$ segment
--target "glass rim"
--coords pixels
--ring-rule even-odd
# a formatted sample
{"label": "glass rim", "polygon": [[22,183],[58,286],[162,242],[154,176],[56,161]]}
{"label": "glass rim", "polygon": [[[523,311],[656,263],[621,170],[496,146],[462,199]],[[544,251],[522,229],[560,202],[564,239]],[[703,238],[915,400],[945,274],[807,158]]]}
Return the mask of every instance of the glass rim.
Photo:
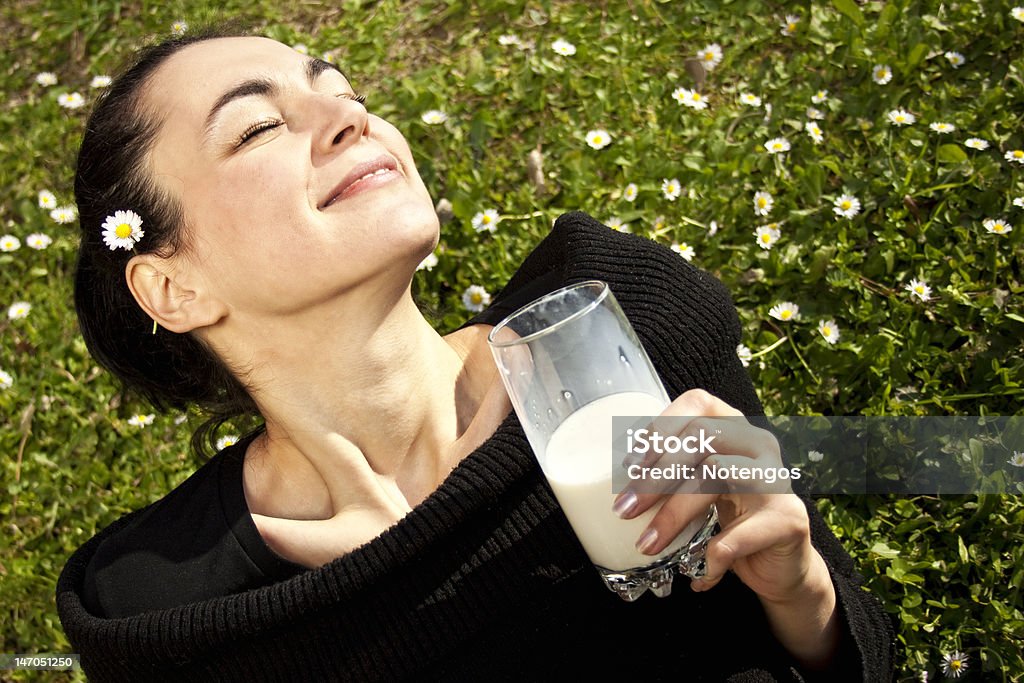
{"label": "glass rim", "polygon": [[[522,306],[504,318],[488,333],[487,340],[490,345],[495,348],[504,348],[520,344],[527,343],[550,333],[588,313],[598,306],[608,297],[610,290],[608,283],[600,280],[588,280],[576,284],[564,286],[538,298]],[[496,341],[495,336],[515,318],[531,309],[544,303],[556,297],[577,289],[590,288],[596,286],[601,288],[593,301],[559,321],[543,329],[510,341]]]}

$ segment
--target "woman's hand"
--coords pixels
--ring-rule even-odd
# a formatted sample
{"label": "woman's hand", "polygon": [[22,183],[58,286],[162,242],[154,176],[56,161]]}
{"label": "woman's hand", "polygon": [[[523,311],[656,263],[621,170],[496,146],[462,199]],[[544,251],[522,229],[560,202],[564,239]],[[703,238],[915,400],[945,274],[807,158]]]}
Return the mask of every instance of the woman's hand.
{"label": "woman's hand", "polygon": [[[803,502],[792,493],[787,480],[777,479],[770,485],[765,479],[736,477],[724,482],[715,480],[716,493],[701,492],[696,480],[686,481],[680,489],[689,493],[670,495],[672,491],[653,492],[633,484],[617,497],[614,506],[623,518],[634,518],[664,498],[664,505],[638,540],[638,550],[655,557],[694,519],[703,516],[711,502],[716,504],[722,531],[709,541],[706,553],[706,576],[691,583],[694,591],[704,591],[715,587],[729,570],[758,595],[779,641],[808,666],[815,668],[827,663],[837,645],[838,631],[835,615],[835,593],[828,570],[819,553],[811,546],[808,516]],[[701,442],[701,433],[713,435],[713,452],[683,457],[699,478],[703,464],[720,468],[746,468],[748,472],[784,469],[778,442],[769,432],[750,425],[740,412],[705,391],[691,390],[678,397],[661,415],[675,419],[659,423],[673,426],[672,434],[682,437],[694,436],[693,444]],[[675,456],[648,455],[642,466],[666,465]]]}

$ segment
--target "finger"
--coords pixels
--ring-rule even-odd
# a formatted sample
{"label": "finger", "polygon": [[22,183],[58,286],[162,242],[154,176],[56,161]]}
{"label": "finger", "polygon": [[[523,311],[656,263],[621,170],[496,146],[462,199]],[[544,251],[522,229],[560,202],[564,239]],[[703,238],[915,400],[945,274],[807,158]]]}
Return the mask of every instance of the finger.
{"label": "finger", "polygon": [[675,540],[682,533],[692,536],[700,527],[706,518],[709,506],[715,501],[718,495],[697,492],[689,495],[668,496],[645,530],[637,540],[636,545],[638,552],[654,556],[659,554]]}

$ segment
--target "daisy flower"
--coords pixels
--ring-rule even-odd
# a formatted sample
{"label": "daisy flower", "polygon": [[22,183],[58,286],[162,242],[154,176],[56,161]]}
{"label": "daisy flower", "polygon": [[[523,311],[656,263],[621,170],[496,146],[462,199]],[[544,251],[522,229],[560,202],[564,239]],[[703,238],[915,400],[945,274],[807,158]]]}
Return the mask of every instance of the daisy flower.
{"label": "daisy flower", "polygon": [[830,319],[831,320],[820,320],[817,328],[819,332],[828,344],[833,345],[840,339],[840,332],[834,321]]}
{"label": "daisy flower", "polygon": [[238,442],[238,436],[233,434],[229,434],[231,435],[226,435],[219,438],[216,443],[216,447],[218,451],[222,450],[235,444]]}
{"label": "daisy flower", "polygon": [[778,138],[773,138],[764,143],[765,148],[770,154],[783,153],[789,151],[791,147],[787,139],[783,137],[776,137]]}
{"label": "daisy flower", "polygon": [[105,88],[109,86],[112,82],[111,77],[106,75],[97,75],[92,78],[90,84],[90,88]]}
{"label": "daisy flower", "polygon": [[144,232],[141,228],[143,221],[139,215],[129,210],[118,210],[112,215],[108,215],[101,226],[103,241],[111,251],[121,248],[128,250],[133,249],[136,243],[144,236]]}
{"label": "daisy flower", "polygon": [[0,251],[5,252],[13,252],[20,248],[21,244],[17,237],[9,234],[0,236]]}
{"label": "daisy flower", "polygon": [[35,81],[38,85],[45,86],[52,86],[57,84],[58,80],[56,74],[52,72],[40,72],[35,77]]}
{"label": "daisy flower", "polygon": [[828,90],[823,89],[816,92],[811,98],[812,102],[815,104],[820,104],[824,102],[828,99]]}
{"label": "daisy flower", "polygon": [[71,205],[66,205],[68,206],[56,207],[50,211],[50,217],[56,222],[62,224],[66,224],[74,222],[77,217],[77,210],[75,206]]}
{"label": "daisy flower", "polygon": [[678,180],[674,178],[672,179],[663,179],[662,185],[661,187],[664,197],[670,201],[674,201],[681,195],[681,186]]}
{"label": "daisy flower", "polygon": [[1016,467],[1024,467],[1024,452],[1020,451],[1014,451],[1013,455],[1010,460],[1006,461],[1010,464]]}
{"label": "daisy flower", "polygon": [[931,289],[924,279],[920,280],[916,279],[911,279],[910,283],[905,286],[904,289],[909,292],[912,297],[916,296],[918,298],[922,301],[928,301],[931,297]]}
{"label": "daisy flower", "polygon": [[1013,199],[1012,204],[1019,208],[1024,208],[1024,196],[1020,196],[1022,197],[1017,197]]}
{"label": "daisy flower", "polygon": [[520,40],[517,35],[511,34],[506,34],[499,36],[498,41],[500,45],[505,46],[520,46]]}
{"label": "daisy flower", "polygon": [[423,270],[430,271],[438,264],[439,260],[436,253],[431,253],[423,259],[417,267],[416,271]]}
{"label": "daisy flower", "polygon": [[428,125],[436,125],[444,123],[448,118],[446,113],[440,110],[427,110],[421,114],[421,120]]}
{"label": "daisy flower", "polygon": [[887,117],[888,121],[892,124],[901,126],[910,125],[916,121],[916,117],[912,114],[902,109],[898,109],[888,112]]}
{"label": "daisy flower", "polygon": [[1015,19],[1019,21],[1024,22],[1024,7],[1018,6],[1012,8],[1010,12],[1011,16]]}
{"label": "daisy flower", "polygon": [[762,102],[760,97],[751,93],[742,93],[739,98],[741,103],[750,106],[757,107],[761,106]]}
{"label": "daisy flower", "polygon": [[462,302],[466,309],[473,312],[480,312],[491,302],[491,296],[482,286],[476,285],[471,285],[465,291],[462,296]]}
{"label": "daisy flower", "polygon": [[815,450],[809,450],[807,454],[808,460],[811,462],[819,462],[823,460],[824,454],[819,451]]}
{"label": "daisy flower", "polygon": [[807,118],[814,120],[822,120],[825,118],[825,114],[820,110],[814,107],[807,107],[806,114]]}
{"label": "daisy flower", "polygon": [[888,65],[880,64],[874,66],[872,70],[872,79],[877,84],[883,85],[889,83],[892,79],[893,73],[891,69]]}
{"label": "daisy flower", "polygon": [[797,26],[800,20],[800,17],[795,15],[786,15],[785,20],[782,24],[781,33],[785,36],[791,36],[796,32]]}
{"label": "daisy flower", "polygon": [[760,226],[756,229],[754,234],[759,247],[765,250],[770,250],[780,237],[781,233],[777,227],[778,223],[771,223],[769,224]]}
{"label": "daisy flower", "polygon": [[937,133],[944,134],[953,132],[956,129],[954,125],[948,123],[942,122],[934,122],[929,124],[929,128],[933,131]]}
{"label": "daisy flower", "polygon": [[695,251],[692,246],[688,245],[686,242],[678,243],[673,242],[670,248],[687,261],[692,261],[695,255]]}
{"label": "daisy flower", "polygon": [[6,371],[0,370],[0,390],[5,390],[9,388],[13,385],[13,377],[8,373]]}
{"label": "daisy flower", "polygon": [[1024,150],[1018,149],[1013,149],[1015,150],[1010,150],[1005,153],[1004,157],[1007,161],[1024,165]]}
{"label": "daisy flower", "polygon": [[678,87],[673,91],[672,96],[679,104],[698,110],[703,110],[707,108],[707,102],[698,91],[682,87]]}
{"label": "daisy flower", "polygon": [[130,425],[142,428],[152,424],[155,418],[155,414],[140,414],[133,414],[127,421]]}
{"label": "daisy flower", "polygon": [[708,236],[714,236],[717,232],[719,228],[717,221],[713,220],[709,222],[708,231]]}
{"label": "daisy flower", "polygon": [[823,133],[819,125],[813,121],[807,121],[804,126],[805,130],[815,144],[820,144],[823,140]]}
{"label": "daisy flower", "polygon": [[55,195],[50,190],[41,190],[38,194],[38,207],[45,209],[52,209],[56,208],[57,204]]}
{"label": "daisy flower", "polygon": [[586,135],[586,142],[592,149],[599,150],[609,145],[611,141],[611,136],[605,129],[590,130]]}
{"label": "daisy flower", "polygon": [[968,667],[967,663],[968,657],[964,652],[957,651],[943,655],[942,669],[944,674],[949,677],[958,678]]}
{"label": "daisy flower", "polygon": [[638,194],[638,186],[634,183],[630,183],[625,186],[622,197],[623,196],[624,201],[633,202],[637,198]]}
{"label": "daisy flower", "polygon": [[621,218],[617,216],[610,217],[606,223],[608,227],[619,232],[630,233],[631,229],[629,224],[623,222]]}
{"label": "daisy flower", "polygon": [[770,316],[784,322],[795,320],[799,317],[799,308],[796,304],[787,301],[774,305],[769,311]]}
{"label": "daisy flower", "polygon": [[573,56],[576,52],[576,47],[571,43],[563,39],[559,38],[552,43],[552,49],[558,54],[564,56]]}
{"label": "daisy flower", "polygon": [[986,150],[989,146],[989,142],[980,138],[972,137],[967,139],[964,143],[966,147],[977,150]]}
{"label": "daisy flower", "polygon": [[965,56],[956,51],[948,51],[944,53],[945,57],[954,68],[958,68],[966,62]]}
{"label": "daisy flower", "polygon": [[61,93],[58,97],[58,104],[63,107],[69,109],[77,109],[82,107],[85,103],[84,97],[79,92],[73,92],[71,93]]}
{"label": "daisy flower", "polygon": [[748,367],[752,358],[752,351],[745,344],[738,344],[736,348],[736,353],[744,367]]}
{"label": "daisy flower", "polygon": [[720,64],[723,58],[722,47],[715,42],[704,47],[698,54],[699,59],[706,71],[711,71]]}
{"label": "daisy flower", "polygon": [[983,221],[983,225],[987,232],[1000,235],[1006,235],[1012,231],[1012,226],[1003,219],[987,219]]}
{"label": "daisy flower", "polygon": [[32,307],[30,303],[22,301],[12,304],[8,309],[8,318],[11,320],[23,319],[27,317]]}
{"label": "daisy flower", "polygon": [[833,210],[836,215],[846,218],[852,218],[860,212],[861,206],[859,199],[852,195],[844,194],[836,198],[833,203],[834,207]]}
{"label": "daisy flower", "polygon": [[499,214],[496,209],[488,209],[473,216],[472,221],[472,227],[478,232],[495,232],[497,224],[500,220]]}
{"label": "daisy flower", "polygon": [[188,29],[188,25],[185,21],[179,20],[172,23],[171,28],[172,33],[179,36],[184,35]]}
{"label": "daisy flower", "polygon": [[309,51],[308,46],[302,43],[297,43],[292,45],[293,49],[303,55],[308,55]]}
{"label": "daisy flower", "polygon": [[755,214],[762,216],[766,216],[772,211],[774,200],[771,194],[765,191],[759,191],[755,193],[753,200],[754,210]]}
{"label": "daisy flower", "polygon": [[31,233],[26,238],[26,243],[28,247],[37,250],[42,250],[46,248],[52,243],[52,239],[47,235],[43,233]]}

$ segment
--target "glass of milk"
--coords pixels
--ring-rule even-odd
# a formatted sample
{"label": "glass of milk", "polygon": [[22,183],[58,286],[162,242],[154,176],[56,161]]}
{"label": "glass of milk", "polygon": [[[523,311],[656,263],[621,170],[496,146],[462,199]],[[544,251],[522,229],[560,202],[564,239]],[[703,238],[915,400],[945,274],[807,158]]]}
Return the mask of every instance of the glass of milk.
{"label": "glass of milk", "polygon": [[613,416],[641,416],[642,425],[668,407],[670,400],[643,347],[608,286],[602,281],[588,281],[562,288],[524,306],[499,323],[487,338],[514,408],[546,478],[581,543],[608,588],[627,601],[634,601],[648,589],[662,598],[670,593],[674,571],[696,578],[704,574],[704,547],[716,528],[717,515],[713,504],[706,515],[694,520],[657,558],[637,552],[635,543],[660,508],[660,502],[640,516],[625,521],[613,512],[613,473],[623,465],[613,457]]}

